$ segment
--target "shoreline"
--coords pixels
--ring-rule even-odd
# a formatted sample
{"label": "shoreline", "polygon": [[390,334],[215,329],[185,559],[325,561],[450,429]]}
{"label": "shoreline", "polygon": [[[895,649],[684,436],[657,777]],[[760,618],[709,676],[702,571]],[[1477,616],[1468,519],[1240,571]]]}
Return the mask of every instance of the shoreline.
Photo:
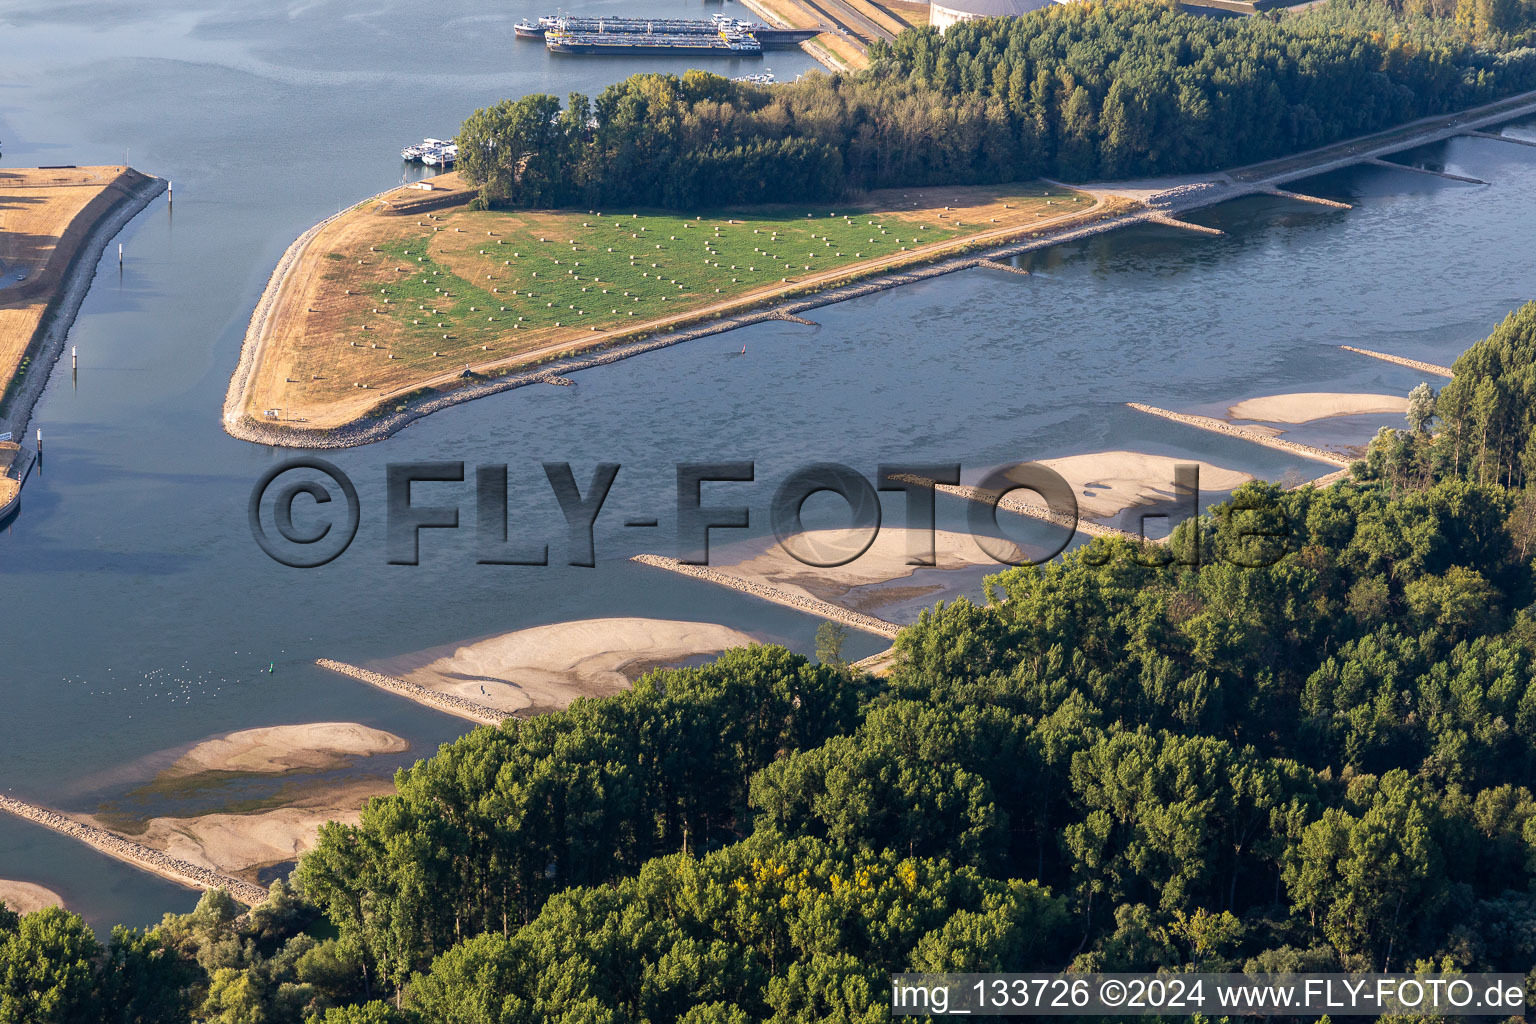
{"label": "shoreline", "polygon": [[234,899],[253,907],[265,901],[269,895],[265,888],[179,859],[109,831],[43,807],[0,795],[0,810],[74,839],[118,860],[189,888],[207,891],[224,888]]}
{"label": "shoreline", "polygon": [[499,727],[504,720],[513,716],[501,713],[495,709],[458,696],[439,692],[408,681],[327,658],[318,658],[314,663],[323,668],[405,698],[432,709],[482,725]]}
{"label": "shoreline", "polygon": [[156,198],[167,189],[167,180],[129,168],[131,172],[142,176],[144,180],[125,187],[125,194],[104,216],[97,220],[73,256],[58,294],[49,302],[39,334],[33,338],[33,366],[12,398],[7,415],[0,418],[0,431],[10,430],[18,440],[24,437],[36,404],[50,379],[109,243]]}
{"label": "shoreline", "polygon": [[[283,254],[255,308],[226,397],[223,419],[225,431],[240,440],[277,447],[324,449],[355,447],[386,439],[417,420],[445,408],[543,381],[552,375],[592,368],[662,348],[880,291],[1083,239],[1131,225],[1165,220],[1171,214],[1193,211],[1252,195],[1275,195],[1303,202],[1314,199],[1282,190],[1282,184],[1470,132],[1485,126],[1536,113],[1536,90],[1458,112],[1425,118],[1313,150],[1224,171],[1152,182],[1075,185],[1046,181],[1093,195],[1099,201],[1084,215],[1098,210],[1111,197],[1131,198],[1140,208],[1021,241],[1014,236],[1032,231],[1029,227],[999,230],[1000,245],[961,254],[934,254],[930,263],[919,255],[901,269],[859,271],[856,264],[845,271],[850,279],[800,296],[768,297],[757,306],[747,302],[740,313],[647,338],[595,342],[576,355],[508,368],[505,375],[445,392],[383,396],[374,409],[393,401],[404,408],[322,430],[256,422],[243,412],[252,369],[264,349],[266,321],[295,263],[314,236],[342,213],[326,218],[302,234]],[[956,248],[985,247],[989,232],[954,242]],[[427,380],[414,391],[434,386]]]}
{"label": "shoreline", "polygon": [[777,587],[741,578],[704,566],[686,564],[672,558],[651,554],[640,554],[631,557],[631,561],[695,578],[729,588],[754,597],[837,622],[855,629],[893,640],[902,627],[882,619],[823,601],[794,594]]}
{"label": "shoreline", "polygon": [[1313,460],[1348,469],[1358,459],[1273,435],[1222,420],[1196,414],[1180,413],[1136,402],[1126,402],[1127,406],[1137,411],[1210,432],[1222,434]]}
{"label": "shoreline", "polygon": [[1340,345],[1343,350],[1403,366],[1436,376],[1441,376],[1447,378],[1454,378],[1451,368],[1410,358],[1347,345]]}

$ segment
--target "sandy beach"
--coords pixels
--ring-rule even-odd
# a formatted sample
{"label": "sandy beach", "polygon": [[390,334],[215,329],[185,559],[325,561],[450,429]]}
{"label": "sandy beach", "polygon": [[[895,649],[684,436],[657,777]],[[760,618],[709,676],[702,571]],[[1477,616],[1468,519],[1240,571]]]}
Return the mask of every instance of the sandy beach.
{"label": "sandy beach", "polygon": [[37,884],[21,881],[0,879],[0,903],[4,903],[7,908],[16,914],[26,914],[52,906],[63,907],[65,903],[58,894],[49,889]]}
{"label": "sandy beach", "polygon": [[1253,479],[1250,474],[1194,459],[1156,455],[1124,450],[1109,451],[1037,461],[1058,473],[1072,485],[1081,516],[1094,519],[1110,519],[1130,508],[1174,500],[1174,466],[1181,463],[1195,463],[1199,466],[1201,491],[1225,492]]}
{"label": "sandy beach", "polygon": [[601,697],[624,691],[646,668],[680,662],[757,642],[753,635],[712,623],[639,618],[605,618],[556,623],[427,650],[371,664],[367,667],[435,691],[454,694],[508,713],[535,713],[564,708],[578,697]]}
{"label": "sandy beach", "polygon": [[1305,392],[1256,397],[1234,404],[1227,411],[1230,419],[1275,423],[1300,424],[1323,419],[1353,415],[1406,413],[1408,400],[1404,396],[1364,393]]}
{"label": "sandy beach", "polygon": [[282,773],[292,771],[324,771],[346,766],[355,758],[402,752],[410,748],[408,742],[399,736],[356,723],[322,722],[266,727],[238,731],[200,743],[176,761],[161,777],[171,777],[210,771],[264,773]]}
{"label": "sandy beach", "polygon": [[[732,576],[814,599],[866,611],[872,606],[866,601],[850,601],[846,597],[855,590],[912,576],[921,567],[910,564],[909,546],[923,543],[916,531],[882,526],[870,548],[847,564],[825,568],[804,564],[771,537],[755,543],[755,552],[729,562],[739,548],[721,549],[718,558],[712,554],[712,567]],[[936,530],[934,537],[935,566],[925,568],[952,570],[984,565],[1005,568],[984,552],[966,532]],[[867,535],[847,530],[811,530],[792,540],[795,549],[815,554],[821,562],[857,550]],[[935,582],[919,588],[901,588],[900,598],[918,596],[919,589],[938,595],[945,587]]]}
{"label": "sandy beach", "polygon": [[259,869],[291,861],[314,846],[320,826],[329,820],[353,824],[360,820],[361,808],[369,798],[395,792],[390,778],[375,778],[313,792],[287,806],[245,814],[215,813],[190,817],[158,817],[149,819],[143,832],[132,836],[134,841],[200,867],[255,882]]}

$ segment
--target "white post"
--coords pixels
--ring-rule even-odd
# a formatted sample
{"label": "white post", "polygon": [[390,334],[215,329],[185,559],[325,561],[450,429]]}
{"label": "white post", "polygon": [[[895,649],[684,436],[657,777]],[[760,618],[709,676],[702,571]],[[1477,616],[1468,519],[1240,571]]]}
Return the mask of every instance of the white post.
{"label": "white post", "polygon": [[123,262],[123,243],[119,243],[118,252],[120,268]]}

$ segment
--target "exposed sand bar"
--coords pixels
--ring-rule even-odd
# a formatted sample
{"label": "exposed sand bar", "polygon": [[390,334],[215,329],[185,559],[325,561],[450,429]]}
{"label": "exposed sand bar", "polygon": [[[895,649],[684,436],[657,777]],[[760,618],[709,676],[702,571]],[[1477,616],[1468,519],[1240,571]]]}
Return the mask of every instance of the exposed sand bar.
{"label": "exposed sand bar", "polygon": [[1129,401],[1128,406],[1142,412],[1201,429],[1236,437],[1279,450],[1290,452],[1314,460],[1347,467],[1355,461],[1346,456],[1323,449],[1273,436],[1258,430],[1229,423],[1215,418],[1175,412]]}
{"label": "exposed sand bar", "polygon": [[1031,502],[1021,497],[1019,491],[1001,492],[964,485],[935,484],[932,480],[908,474],[894,474],[892,480],[934,487],[937,492],[967,500],[994,505],[1000,509],[1027,516],[1071,530],[1075,530],[1093,536],[1118,536],[1136,539],[1134,535],[1114,527],[1057,514],[1044,504]]}
{"label": "exposed sand bar", "polygon": [[949,485],[939,484],[935,489],[939,492],[971,501],[995,505],[1000,509],[1027,516],[1065,528],[1081,532],[1091,536],[1136,538],[1133,534],[1115,527],[1084,520],[1080,517],[1074,521],[1068,516],[1057,514],[1044,504],[1031,502],[1020,496],[1020,492],[1005,492],[1000,495],[998,491],[979,488],[967,485]]}
{"label": "exposed sand bar", "polygon": [[575,698],[610,696],[626,690],[643,670],[756,643],[754,636],[719,624],[633,617],[618,617],[559,622],[431,649],[374,663],[383,675],[439,693],[462,697],[505,714],[535,714],[567,708]]}
{"label": "exposed sand bar", "polygon": [[139,838],[144,844],[182,862],[212,871],[254,878],[260,869],[293,861],[316,845],[319,829],[327,820],[355,825],[360,819],[362,806],[371,798],[395,792],[389,778],[374,778],[310,793],[285,806],[247,813],[212,813],[189,817],[156,817],[148,820]]}
{"label": "exposed sand bar", "polygon": [[1341,393],[1322,392],[1318,393],[1294,393],[1258,397],[1242,401],[1230,407],[1227,413],[1234,419],[1293,424],[1301,424],[1318,420],[1352,415],[1406,413],[1408,405],[1406,397],[1397,395]]}
{"label": "exposed sand bar", "polygon": [[1404,366],[1424,372],[1448,378],[1454,377],[1450,368],[1391,354],[1368,350],[1347,345],[1341,345],[1341,349]]}
{"label": "exposed sand bar", "polygon": [[[946,571],[1001,564],[968,533],[935,528],[928,536],[910,528],[881,527],[871,540],[868,531],[848,528],[806,530],[783,541],[767,537],[755,543],[735,543],[716,549],[720,556],[711,560],[718,570],[736,579],[867,613],[882,595],[890,595],[881,585],[912,576],[920,569]],[[1024,554],[1013,542],[1000,541],[1001,554],[1017,562]],[[920,588],[937,592],[943,589],[942,584]],[[932,552],[932,565],[920,564]],[[731,563],[723,559],[746,554]]]}
{"label": "exposed sand bar", "polygon": [[684,564],[676,559],[650,554],[632,556],[632,561],[699,579],[725,587],[886,638],[894,639],[901,627],[893,623],[801,594],[793,593],[780,588],[730,575],[706,566]]}
{"label": "exposed sand bar", "polygon": [[407,681],[330,659],[320,658],[315,661],[319,666],[406,698],[439,711],[485,725],[499,725],[508,715],[493,708],[455,695],[438,692]]}
{"label": "exposed sand bar", "polygon": [[175,776],[211,771],[232,772],[279,773],[302,770],[323,771],[344,766],[353,758],[406,751],[410,745],[401,737],[356,723],[323,722],[267,727],[238,731],[200,743],[174,763],[165,774]]}
{"label": "exposed sand bar", "polygon": [[84,843],[108,855],[187,887],[202,890],[224,889],[234,898],[253,907],[264,902],[269,894],[263,887],[172,856],[119,835],[48,809],[0,795],[0,810],[43,826]]}
{"label": "exposed sand bar", "polygon": [[23,881],[0,879],[0,901],[11,911],[18,914],[26,914],[50,907],[64,907],[64,902],[58,894],[43,886]]}

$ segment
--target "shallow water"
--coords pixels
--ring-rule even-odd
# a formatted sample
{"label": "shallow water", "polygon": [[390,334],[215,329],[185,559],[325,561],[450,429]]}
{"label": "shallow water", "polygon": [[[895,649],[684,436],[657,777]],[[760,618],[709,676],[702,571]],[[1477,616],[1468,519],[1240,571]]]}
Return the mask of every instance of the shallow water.
{"label": "shallow water", "polygon": [[[358,484],[363,528],[349,552],[321,570],[288,570],[262,556],[247,530],[246,503],[256,477],[285,454],[231,440],[217,427],[223,395],[253,304],[281,250],[309,224],[399,180],[398,146],[423,135],[446,135],[477,104],[535,89],[594,91],[650,61],[559,59],[510,38],[512,22],[544,11],[530,0],[481,16],[467,4],[323,3],[286,6],[79,2],[37,12],[0,0],[0,132],[7,164],[130,162],[176,182],[174,215],[160,200],[125,231],[126,266],[104,261],[70,340],[82,353],[78,384],[56,373],[34,417],[47,439],[45,460],[0,548],[0,584],[10,596],[0,672],[7,713],[0,725],[0,787],[19,797],[83,812],[131,789],[184,745],[233,729],[301,721],[354,720],[408,737],[413,750],[385,766],[424,756],[467,725],[312,666],[322,656],[356,663],[557,620],[619,614],[710,620],[809,652],[817,619],[626,561],[635,552],[674,553],[675,463],[755,459],[756,483],[708,485],[706,503],[750,505],[754,531],[765,532],[772,489],[794,466],[840,460],[871,476],[879,461],[962,461],[969,477],[996,463],[1114,448],[1195,457],[1268,477],[1325,473],[1329,467],[1135,413],[1125,401],[1217,414],[1239,399],[1282,391],[1408,391],[1420,374],[1338,350],[1345,343],[1446,363],[1534,291],[1528,239],[1536,236],[1536,148],[1460,139],[1423,156],[1493,184],[1479,188],[1374,166],[1296,185],[1357,204],[1346,212],[1273,199],[1247,199],[1194,217],[1229,232],[1221,239],[1146,227],[1029,257],[1030,278],[976,270],[814,311],[817,328],[774,322],[580,373],[577,388],[526,388],[436,414],[377,446],[324,454]],[[510,464],[514,531],[551,547],[549,568],[476,565],[471,484],[418,485],[419,500],[459,502],[465,529],[424,533],[419,567],[385,564],[383,464],[438,459]],[[149,922],[197,897],[28,824],[0,816],[0,875],[51,886],[96,925]],[[583,489],[596,462],[623,465],[597,526],[597,569],[567,567],[564,524],[538,463],[569,460]],[[1298,439],[1361,444],[1388,416],[1308,426]],[[605,9],[702,14],[718,4],[604,1]],[[783,78],[811,63],[795,51],[766,59]],[[863,657],[886,645],[854,632],[847,653]],[[809,502],[808,525],[836,521],[833,505]],[[941,527],[964,523],[959,502],[942,503]],[[927,596],[876,611],[909,618]],[[628,517],[657,517],[656,529],[624,528]],[[889,496],[885,515],[901,524],[900,495]],[[960,588],[979,593],[979,570]]]}

